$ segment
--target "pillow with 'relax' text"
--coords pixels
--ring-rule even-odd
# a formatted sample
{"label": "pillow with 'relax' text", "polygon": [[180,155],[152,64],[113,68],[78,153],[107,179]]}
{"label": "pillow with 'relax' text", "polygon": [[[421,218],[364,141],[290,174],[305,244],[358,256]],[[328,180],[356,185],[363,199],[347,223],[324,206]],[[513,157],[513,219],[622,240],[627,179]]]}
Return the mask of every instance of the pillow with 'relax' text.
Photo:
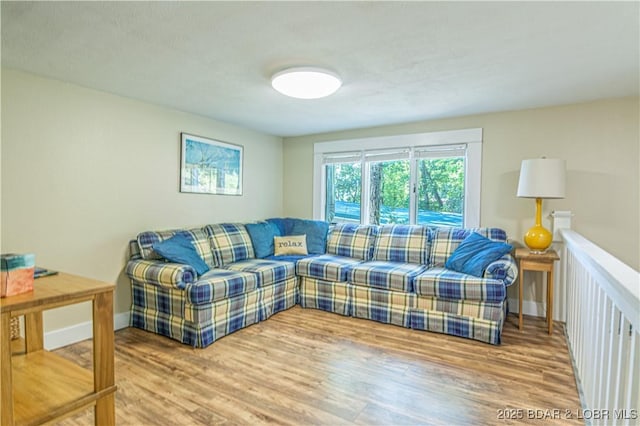
{"label": "pillow with 'relax' text", "polygon": [[308,255],[306,240],[306,235],[299,235],[295,236],[291,236],[279,237],[274,237],[275,256],[286,255]]}

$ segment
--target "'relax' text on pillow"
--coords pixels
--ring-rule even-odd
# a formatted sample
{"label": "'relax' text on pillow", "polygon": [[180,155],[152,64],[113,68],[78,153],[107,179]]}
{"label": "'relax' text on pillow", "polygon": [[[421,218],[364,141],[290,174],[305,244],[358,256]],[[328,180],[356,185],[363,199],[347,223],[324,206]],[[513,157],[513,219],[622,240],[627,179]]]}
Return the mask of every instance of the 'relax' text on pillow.
{"label": "'relax' text on pillow", "polygon": [[308,255],[306,240],[306,235],[291,235],[293,236],[278,237],[274,237],[274,247],[276,256],[283,255]]}

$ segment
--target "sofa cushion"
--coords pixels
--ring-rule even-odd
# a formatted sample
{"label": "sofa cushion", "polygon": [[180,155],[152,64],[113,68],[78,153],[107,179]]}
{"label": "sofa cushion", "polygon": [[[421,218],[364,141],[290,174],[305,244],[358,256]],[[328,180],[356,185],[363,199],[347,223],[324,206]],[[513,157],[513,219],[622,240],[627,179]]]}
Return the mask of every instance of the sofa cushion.
{"label": "sofa cushion", "polygon": [[373,244],[377,233],[377,227],[369,225],[359,225],[355,224],[341,223],[334,226],[329,232],[327,243],[327,253],[329,254],[364,260],[371,260],[373,248]]}
{"label": "sofa cushion", "polygon": [[214,302],[219,300],[226,299],[255,290],[258,285],[258,276],[252,273],[242,272],[216,268],[211,270],[202,276],[196,283],[187,285],[185,289],[188,302],[196,305],[201,304]]}
{"label": "sofa cushion", "polygon": [[506,296],[506,288],[503,282],[495,279],[481,278],[449,270],[441,267],[435,267],[427,270],[414,278],[414,286],[415,292],[419,295],[439,298],[449,300],[471,300],[491,302],[503,302]]}
{"label": "sofa cushion", "polygon": [[353,266],[349,272],[348,281],[354,285],[378,288],[388,290],[392,290],[404,292],[413,292],[413,278],[426,270],[426,266],[417,264],[380,261],[370,261]]}
{"label": "sofa cushion", "polygon": [[211,247],[217,266],[222,266],[231,263],[255,257],[253,248],[250,237],[243,224],[231,223],[224,223],[222,224],[207,225],[205,229],[210,238]]}
{"label": "sofa cushion", "polygon": [[233,263],[224,266],[225,269],[256,274],[258,278],[257,287],[263,287],[271,285],[277,282],[283,281],[289,278],[295,277],[295,264],[291,262],[287,262],[262,259],[249,259],[242,261]]}
{"label": "sofa cushion", "polygon": [[494,241],[506,242],[506,234],[504,230],[496,228],[450,228],[443,227],[435,229],[431,246],[430,266],[443,267],[446,261],[465,238],[469,236],[471,233],[475,232]]}
{"label": "sofa cushion", "polygon": [[512,251],[513,246],[502,242],[493,241],[474,232],[462,241],[445,263],[445,267],[454,271],[482,277],[487,266],[493,262],[499,259],[504,255]]}
{"label": "sofa cushion", "polygon": [[379,228],[374,245],[373,260],[421,264],[429,264],[430,242],[430,231],[428,227],[419,225],[384,225]]}
{"label": "sofa cushion", "polygon": [[183,235],[177,234],[170,238],[153,244],[153,250],[167,260],[171,262],[186,264],[192,267],[200,275],[206,273],[210,268],[202,259],[199,255],[192,242]]}
{"label": "sofa cushion", "polygon": [[350,268],[362,262],[361,260],[347,257],[326,254],[304,258],[298,261],[296,265],[296,275],[303,276],[327,281],[342,282],[346,282]]}
{"label": "sofa cushion", "polygon": [[215,267],[216,265],[214,257],[206,230],[199,228],[186,230],[149,231],[138,234],[137,239],[142,259],[148,260],[161,259],[162,257],[153,250],[153,244],[163,241],[177,235],[182,235],[192,243],[199,255],[209,267]]}
{"label": "sofa cushion", "polygon": [[137,239],[135,240],[130,240],[129,243],[130,260],[138,260],[142,259],[140,248]]}
{"label": "sofa cushion", "polygon": [[256,258],[265,258],[274,255],[274,237],[281,236],[280,231],[276,225],[268,222],[260,222],[258,223],[253,223],[245,224],[245,227],[250,237]]}

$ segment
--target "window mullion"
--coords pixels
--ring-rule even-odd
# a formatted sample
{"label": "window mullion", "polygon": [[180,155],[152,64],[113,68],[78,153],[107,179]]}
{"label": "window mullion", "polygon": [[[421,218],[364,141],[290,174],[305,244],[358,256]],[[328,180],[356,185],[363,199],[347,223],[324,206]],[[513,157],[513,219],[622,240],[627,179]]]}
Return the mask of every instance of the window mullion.
{"label": "window mullion", "polygon": [[362,224],[368,224],[369,218],[369,169],[367,166],[365,151],[362,151],[360,159],[361,165],[361,216],[360,220]]}
{"label": "window mullion", "polygon": [[414,156],[414,149],[412,148],[410,152],[409,163],[410,171],[409,192],[410,190],[409,199],[409,224],[417,224],[417,189],[416,191],[417,183],[417,160]]}

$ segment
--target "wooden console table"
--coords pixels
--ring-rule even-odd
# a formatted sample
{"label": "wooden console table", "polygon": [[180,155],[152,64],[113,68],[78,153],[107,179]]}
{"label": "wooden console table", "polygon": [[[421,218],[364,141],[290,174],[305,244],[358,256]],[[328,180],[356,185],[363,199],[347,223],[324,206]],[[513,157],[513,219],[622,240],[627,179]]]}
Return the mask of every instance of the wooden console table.
{"label": "wooden console table", "polygon": [[[114,343],[113,298],[114,285],[64,273],[56,275],[35,279],[34,291],[0,299],[1,313],[1,387],[0,416],[2,425],[36,425],[61,419],[84,408],[95,406],[95,425],[115,425]],[[87,370],[57,355],[44,350],[43,327],[43,311],[86,301],[92,302],[93,314],[93,371]],[[23,350],[13,352],[10,338],[10,318],[22,315],[25,319],[25,337]]]}
{"label": "wooden console table", "polygon": [[531,253],[529,249],[525,248],[517,248],[515,255],[518,261],[520,274],[519,281],[519,329],[522,330],[523,322],[523,295],[524,273],[526,270],[533,271],[547,272],[546,318],[548,327],[548,334],[552,335],[553,325],[553,295],[554,290],[553,286],[554,262],[560,259],[555,250],[551,249],[542,254]]}

